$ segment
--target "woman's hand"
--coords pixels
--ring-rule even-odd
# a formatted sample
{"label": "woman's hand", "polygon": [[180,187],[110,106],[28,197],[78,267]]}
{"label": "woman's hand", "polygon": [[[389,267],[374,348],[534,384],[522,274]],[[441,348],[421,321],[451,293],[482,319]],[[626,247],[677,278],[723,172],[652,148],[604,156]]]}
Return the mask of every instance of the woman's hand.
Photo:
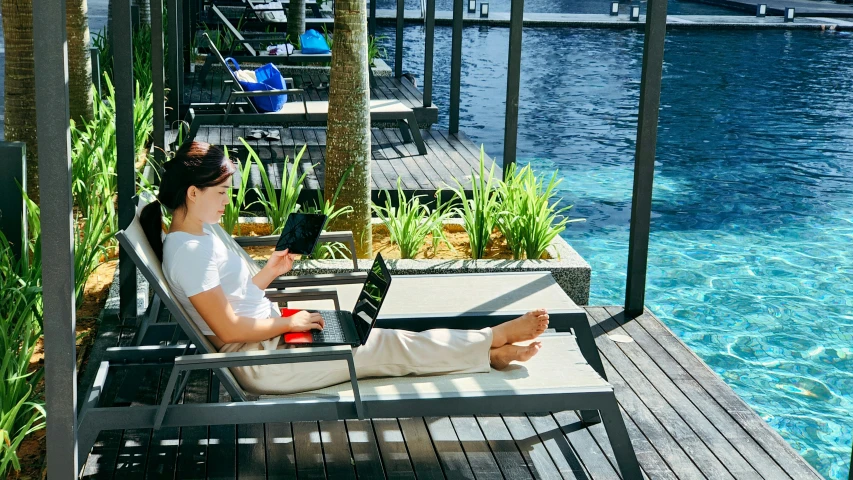
{"label": "woman's hand", "polygon": [[291,271],[293,266],[293,263],[297,256],[289,253],[287,249],[283,251],[274,251],[266,264],[260,272],[254,276],[252,280],[255,285],[262,290],[267,289],[272,282],[277,278]]}
{"label": "woman's hand", "polygon": [[290,254],[288,249],[281,251],[273,251],[273,252],[264,268],[268,269],[274,277],[277,277],[286,274],[292,270],[294,260],[297,259],[295,255]]}
{"label": "woman's hand", "polygon": [[306,332],[312,330],[323,330],[325,323],[322,317],[319,313],[311,313],[304,311],[300,311],[289,317],[285,317],[290,320],[290,332]]}

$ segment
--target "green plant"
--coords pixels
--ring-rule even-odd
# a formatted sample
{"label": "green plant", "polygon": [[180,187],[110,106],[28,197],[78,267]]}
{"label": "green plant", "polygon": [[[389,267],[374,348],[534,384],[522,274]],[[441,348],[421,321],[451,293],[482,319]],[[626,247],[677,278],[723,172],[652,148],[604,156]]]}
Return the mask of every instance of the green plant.
{"label": "green plant", "polygon": [[457,188],[453,189],[461,205],[459,212],[462,218],[464,228],[468,234],[472,258],[479,259],[483,257],[491,239],[491,235],[501,214],[501,206],[498,200],[498,193],[496,189],[499,181],[495,180],[494,171],[495,165],[493,164],[486,177],[485,170],[485,153],[481,145],[479,169],[479,174],[472,172],[471,188],[472,198],[468,199],[462,184],[456,179]]}
{"label": "green plant", "polygon": [[540,259],[553,239],[563,231],[568,223],[583,221],[583,219],[570,219],[562,215],[572,207],[557,208],[559,200],[551,202],[555,195],[556,187],[562,182],[557,177],[557,172],[553,173],[546,185],[543,177],[537,177],[529,164],[517,171],[515,164],[510,169],[505,180],[500,183],[499,192],[504,213],[498,217],[498,228],[504,236],[515,259]]}
{"label": "green plant", "polygon": [[[356,166],[353,162],[344,172],[339,181],[334,194],[331,200],[325,200],[323,190],[317,190],[317,200],[316,204],[310,205],[306,205],[303,210],[307,213],[321,213],[327,216],[323,229],[325,229],[329,222],[341,215],[345,215],[353,212],[352,206],[346,206],[339,208],[335,207],[340,191],[346,180]],[[346,258],[350,252],[345,245],[340,242],[319,242],[310,256],[315,259],[338,258]]]}
{"label": "green plant", "polygon": [[385,36],[379,36],[377,37],[369,36],[368,43],[368,55],[369,65],[374,66],[374,60],[378,58],[382,59],[387,57],[387,52],[384,46],[382,46],[379,42],[388,38]]}
{"label": "green plant", "polygon": [[44,427],[45,413],[42,400],[34,395],[34,390],[44,374],[41,367],[30,370],[30,361],[42,331],[42,316],[40,230],[37,216],[30,211],[31,227],[35,233],[27,243],[24,255],[17,259],[13,256],[8,240],[0,232],[0,348],[3,352],[0,371],[3,381],[0,385],[0,473],[5,477],[10,467],[16,470],[21,469],[16,450],[27,435]]}
{"label": "green plant", "polygon": [[438,207],[432,211],[425,205],[420,203],[422,196],[415,195],[408,199],[405,197],[399,177],[397,183],[397,207],[393,207],[390,193],[385,189],[385,206],[372,205],[373,210],[386,226],[392,243],[398,245],[403,259],[413,259],[424,243],[427,235],[434,234],[433,246],[437,247],[442,238],[449,245],[443,233],[443,222],[454,213],[449,204],[443,206],[439,203]]}
{"label": "green plant", "polygon": [[[240,175],[240,185],[235,195],[233,187],[229,189],[228,193],[229,197],[229,202],[225,209],[225,213],[222,218],[222,224],[225,231],[231,234],[236,226],[239,228],[238,220],[244,206],[246,194],[248,193],[248,179],[249,181],[252,162],[248,160],[241,164],[237,158],[237,168]],[[224,149],[226,157],[230,159],[227,146]]]}
{"label": "green plant", "polygon": [[[379,37],[369,36],[368,39],[368,63],[370,66],[374,66],[374,60],[378,58],[387,58],[387,50],[379,42],[388,38],[385,36],[377,36]],[[323,35],[330,49],[332,51],[334,38],[327,30],[325,24],[323,27]],[[297,48],[301,48],[298,45]]]}
{"label": "green plant", "polygon": [[285,157],[281,174],[280,193],[271,183],[266,168],[255,151],[244,139],[239,138],[248,151],[248,161],[254,161],[257,166],[263,185],[263,190],[256,187],[252,188],[258,195],[257,203],[261,205],[272,226],[272,234],[280,233],[289,214],[293,213],[299,210],[298,198],[303,188],[303,185],[307,172],[299,176],[297,169],[302,156],[307,149],[304,145],[295,158],[291,169],[288,170],[289,158]]}

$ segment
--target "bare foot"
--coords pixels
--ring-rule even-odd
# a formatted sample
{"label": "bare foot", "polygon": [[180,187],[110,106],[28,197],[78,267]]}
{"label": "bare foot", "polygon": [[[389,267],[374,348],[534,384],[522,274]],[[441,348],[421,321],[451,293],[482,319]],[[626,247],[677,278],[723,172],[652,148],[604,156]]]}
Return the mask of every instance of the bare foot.
{"label": "bare foot", "polygon": [[493,337],[492,348],[496,348],[505,345],[533,339],[542,334],[548,326],[549,318],[546,309],[539,309],[529,312],[518,318],[501,324],[492,329]]}
{"label": "bare foot", "polygon": [[490,363],[493,368],[498,369],[504,369],[513,361],[525,362],[534,356],[541,349],[541,342],[534,342],[527,346],[507,345],[490,350]]}

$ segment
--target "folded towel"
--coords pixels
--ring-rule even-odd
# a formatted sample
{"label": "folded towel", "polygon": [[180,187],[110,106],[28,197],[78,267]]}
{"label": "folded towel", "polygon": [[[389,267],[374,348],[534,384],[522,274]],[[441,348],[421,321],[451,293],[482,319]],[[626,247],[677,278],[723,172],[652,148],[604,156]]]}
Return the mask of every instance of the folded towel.
{"label": "folded towel", "polygon": [[269,11],[259,12],[263,20],[269,22],[286,23],[287,19],[281,2],[269,2],[262,4],[255,4],[254,8],[259,11],[266,10],[273,10]]}
{"label": "folded towel", "polygon": [[294,51],[294,46],[289,43],[284,44],[271,45],[266,48],[267,55],[291,55]]}

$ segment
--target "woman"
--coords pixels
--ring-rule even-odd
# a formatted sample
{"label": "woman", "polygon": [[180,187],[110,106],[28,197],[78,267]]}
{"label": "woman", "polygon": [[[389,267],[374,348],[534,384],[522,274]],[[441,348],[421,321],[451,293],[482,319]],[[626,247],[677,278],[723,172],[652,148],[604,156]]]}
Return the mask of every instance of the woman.
{"label": "woman", "polygon": [[[290,332],[304,332],[325,327],[321,315],[302,311],[287,317],[280,316],[278,306],[265,298],[264,291],[274,279],[291,271],[294,257],[286,251],[274,252],[261,271],[253,278],[240,256],[230,251],[218,237],[208,230],[208,225],[218,223],[229,200],[228,188],[235,168],[217,147],[195,141],[181,146],[174,159],[166,163],[157,200],[143,209],[140,219],[148,240],[161,262],[167,280],[176,296],[201,331],[220,352],[284,349],[282,334]],[[478,330],[437,329],[418,333],[398,330],[375,328],[364,346],[354,349],[355,368],[359,378],[385,376],[487,372],[491,368],[505,368],[513,361],[526,361],[536,354],[541,345],[536,341],[527,346],[518,346],[513,343],[534,339],[548,327],[548,314],[543,310],[537,310],[493,328]],[[231,368],[232,372],[247,391],[258,394],[283,394],[316,389],[344,382],[350,378],[344,362],[315,362],[307,363]],[[162,238],[161,204],[173,213],[169,233]]]}

